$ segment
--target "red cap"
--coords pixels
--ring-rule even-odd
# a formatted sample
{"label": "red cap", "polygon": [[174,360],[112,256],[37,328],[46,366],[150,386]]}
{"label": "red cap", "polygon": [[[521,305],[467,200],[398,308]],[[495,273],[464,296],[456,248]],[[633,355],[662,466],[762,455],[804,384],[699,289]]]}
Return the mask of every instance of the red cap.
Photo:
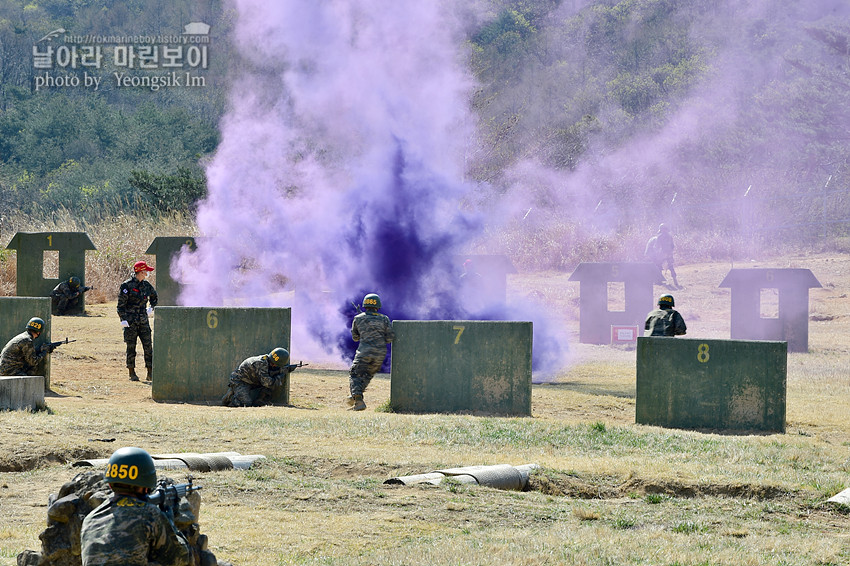
{"label": "red cap", "polygon": [[154,269],[155,268],[149,266],[143,261],[139,261],[134,264],[134,272],[139,273],[137,272],[146,271],[153,271]]}

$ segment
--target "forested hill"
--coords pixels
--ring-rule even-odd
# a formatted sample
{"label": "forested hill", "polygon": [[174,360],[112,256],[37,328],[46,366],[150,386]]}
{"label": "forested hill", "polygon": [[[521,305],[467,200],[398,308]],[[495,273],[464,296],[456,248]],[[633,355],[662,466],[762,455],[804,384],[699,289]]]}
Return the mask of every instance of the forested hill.
{"label": "forested hill", "polygon": [[[562,0],[448,2],[445,9],[459,20],[466,41],[458,42],[477,84],[470,101],[478,126],[478,139],[469,141],[468,176],[490,192],[521,190],[530,208],[570,199],[576,215],[598,215],[606,229],[647,220],[660,208],[679,207],[677,221],[695,226],[723,223],[731,211],[747,207],[757,217],[783,209],[792,215],[772,218],[773,225],[799,225],[814,217],[834,230],[846,230],[848,173],[850,9],[838,0],[815,1],[653,0],[600,1]],[[45,211],[59,205],[76,211],[149,205],[162,209],[186,207],[203,192],[202,161],[217,147],[217,122],[225,110],[228,68],[238,62],[228,34],[236,17],[227,3],[180,0],[54,0],[10,1],[0,6],[0,214]],[[180,34],[191,21],[210,24],[209,66],[196,74],[204,76],[205,86],[129,87],[105,82],[98,90],[66,87],[36,89],[33,46],[45,47],[44,35],[61,28],[72,34]],[[118,72],[106,62],[102,74]],[[87,69],[68,71],[82,78]]]}

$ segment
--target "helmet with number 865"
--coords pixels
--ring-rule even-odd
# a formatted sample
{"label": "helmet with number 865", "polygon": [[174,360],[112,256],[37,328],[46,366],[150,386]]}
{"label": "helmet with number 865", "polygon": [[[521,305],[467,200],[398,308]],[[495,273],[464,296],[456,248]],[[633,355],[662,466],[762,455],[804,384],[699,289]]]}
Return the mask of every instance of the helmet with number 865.
{"label": "helmet with number 865", "polygon": [[365,296],[362,302],[362,308],[371,308],[380,309],[382,305],[379,295],[374,293],[370,293]]}

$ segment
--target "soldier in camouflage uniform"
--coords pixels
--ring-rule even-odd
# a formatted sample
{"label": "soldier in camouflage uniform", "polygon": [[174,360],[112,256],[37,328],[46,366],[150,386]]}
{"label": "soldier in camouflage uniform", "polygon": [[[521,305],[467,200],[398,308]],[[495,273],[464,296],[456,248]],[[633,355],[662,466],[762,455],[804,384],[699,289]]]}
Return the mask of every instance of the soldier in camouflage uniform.
{"label": "soldier in camouflage uniform", "polygon": [[[117,312],[123,328],[124,340],[126,344],[126,365],[129,371],[129,379],[137,382],[139,378],[135,372],[136,345],[137,339],[141,340],[144,353],[145,366],[147,370],[147,379],[151,381],[152,355],[153,348],[151,337],[151,329],[148,317],[159,300],[155,289],[146,279],[148,272],[155,270],[143,261],[134,263],[134,276],[123,282],[120,287],[118,295]],[[150,300],[150,307],[146,306]]]}
{"label": "soldier in camouflage uniform", "polygon": [[196,558],[186,539],[176,528],[172,519],[162,512],[158,506],[147,501],[147,496],[156,486],[156,472],[153,460],[147,452],[138,448],[126,447],[115,451],[108,462],[105,477],[114,495],[84,518],[80,534],[81,542],[81,557],[83,566],[148,566],[153,563],[162,566],[191,566],[196,563]]}
{"label": "soldier in camouflage uniform", "polygon": [[36,375],[38,364],[54,349],[43,345],[37,351],[34,345],[34,340],[40,336],[45,326],[45,322],[41,318],[33,317],[27,324],[24,332],[12,338],[5,346],[0,354],[0,376],[29,376]]}
{"label": "soldier in camouflage uniform", "polygon": [[666,294],[660,297],[658,301],[658,308],[650,312],[645,323],[646,336],[674,336],[686,334],[687,328],[683,318],[680,313],[673,309],[675,305],[674,299],[672,295]]}
{"label": "soldier in camouflage uniform", "polygon": [[275,392],[285,381],[288,374],[296,369],[297,365],[288,363],[289,359],[289,352],[283,348],[276,348],[267,355],[261,355],[247,358],[232,372],[228,386],[229,390],[222,399],[222,405],[232,407],[255,406],[261,406],[269,403]]}
{"label": "soldier in camouflage uniform", "polygon": [[377,311],[382,307],[380,297],[376,294],[367,294],[363,300],[362,306],[364,311],[355,316],[352,323],[351,332],[353,340],[359,343],[350,371],[350,394],[346,401],[352,411],[360,411],[366,409],[363,395],[373,376],[380,369],[387,354],[387,344],[391,343],[395,337],[391,322],[387,316]]}
{"label": "soldier in camouflage uniform", "polygon": [[60,283],[51,291],[52,311],[53,315],[63,316],[78,308],[83,294],[92,288],[85,286],[81,287],[81,283],[79,278],[75,277],[71,277],[68,281]]}

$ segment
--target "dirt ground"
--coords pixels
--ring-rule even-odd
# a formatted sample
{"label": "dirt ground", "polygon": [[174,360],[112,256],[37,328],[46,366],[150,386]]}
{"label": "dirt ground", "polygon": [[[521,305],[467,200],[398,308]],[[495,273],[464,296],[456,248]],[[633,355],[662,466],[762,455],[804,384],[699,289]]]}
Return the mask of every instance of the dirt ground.
{"label": "dirt ground", "polygon": [[[163,420],[181,415],[202,420],[228,414],[226,408],[155,403],[150,396],[150,383],[129,381],[124,366],[124,349],[114,303],[88,305],[84,317],[53,317],[52,340],[71,338],[78,341],[60,347],[52,356],[52,382],[45,401],[54,416],[72,415],[66,430],[44,425],[40,437],[23,433],[10,418],[0,419],[0,512],[13,519],[12,524],[33,523],[24,535],[30,548],[36,548],[39,522],[31,519],[43,514],[48,495],[69,478],[67,468],[55,466],[86,458],[107,457],[117,445],[132,436],[130,422],[124,430],[93,431],[82,415],[109,412],[144,415],[148,421],[161,413]],[[535,374],[531,408],[535,419],[630,425],[634,423],[634,349],[577,344],[579,283],[568,281],[569,273],[518,274],[509,279],[509,295],[516,300],[542,301],[557,324],[552,328],[570,338],[570,365],[542,380]],[[810,255],[734,266],[724,263],[683,265],[677,270],[683,288],[671,291],[689,327],[688,337],[729,338],[730,290],[716,287],[731,267],[800,267],[810,269],[824,287],[810,290],[809,351],[836,356],[838,366],[846,369],[850,354],[847,338],[850,327],[850,256]],[[291,381],[291,407],[257,409],[288,413],[299,420],[303,414],[336,415],[346,411],[342,401],[347,393],[347,370],[337,367],[312,366],[293,373]],[[364,463],[346,463],[345,450],[338,451],[334,458],[325,457],[332,446],[307,446],[267,438],[266,448],[275,442],[301,465],[308,458],[317,477],[362,477],[365,473],[382,477],[404,469],[404,464],[387,457],[364,468]],[[829,440],[847,446],[850,441],[850,431],[841,429],[841,424],[820,423],[816,415],[804,416],[789,408],[789,434],[817,434],[821,428],[832,435]],[[369,413],[390,399],[390,375],[379,374],[368,389]],[[636,478],[633,485],[611,495],[622,496],[626,491],[661,492],[666,488]],[[543,486],[543,491],[572,493],[580,497],[585,489],[577,479],[573,486]],[[0,526],[0,541],[22,537],[14,528]],[[806,361],[802,353],[789,359],[789,368]],[[568,405],[563,402],[563,391],[575,393]],[[0,555],[0,564],[14,564],[13,558]],[[599,373],[599,366],[618,368],[612,373]],[[587,492],[599,493],[599,486],[587,486]],[[28,510],[14,506],[28,500]],[[841,528],[848,527],[846,519],[840,518]],[[155,430],[144,433],[150,437],[158,435]],[[657,294],[668,290],[658,285]],[[41,419],[39,413],[28,418]]]}

